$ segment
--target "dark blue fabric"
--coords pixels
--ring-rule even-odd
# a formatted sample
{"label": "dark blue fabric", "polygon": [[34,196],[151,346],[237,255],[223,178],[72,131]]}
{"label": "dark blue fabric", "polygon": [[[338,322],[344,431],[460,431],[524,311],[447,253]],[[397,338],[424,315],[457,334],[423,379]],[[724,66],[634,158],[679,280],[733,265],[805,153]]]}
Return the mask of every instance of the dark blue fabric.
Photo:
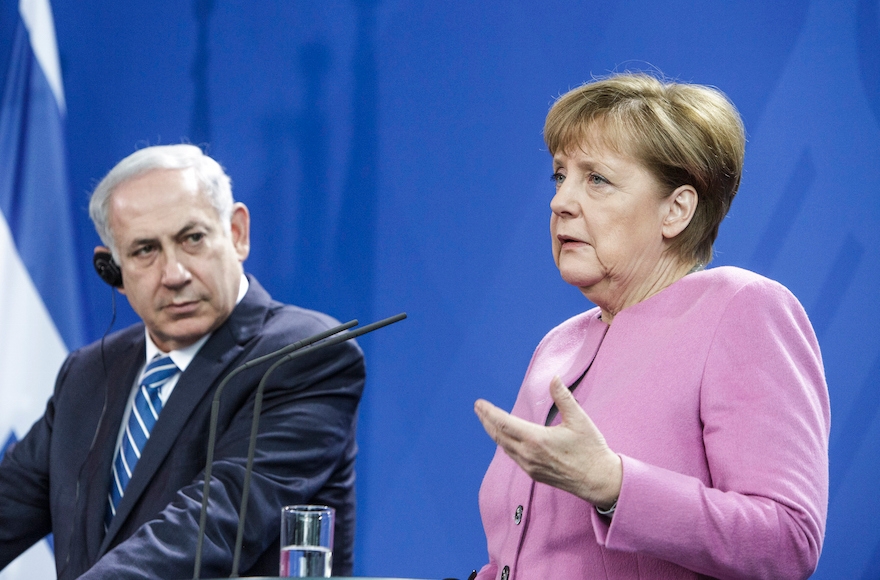
{"label": "dark blue fabric", "polygon": [[13,447],[17,440],[15,433],[10,433],[3,444],[0,448],[0,460],[1,462],[7,451]]}
{"label": "dark blue fabric", "polygon": [[[107,532],[104,522],[115,444],[132,386],[143,363],[145,340],[143,324],[133,326],[72,353],[59,373],[62,377],[45,414],[5,457],[0,473],[0,569],[49,530],[54,532],[58,578],[126,579],[190,577],[193,570],[212,395],[226,373],[246,362],[338,324],[324,314],[274,302],[253,278],[247,294],[225,323],[215,330],[180,377],[153,430]],[[314,503],[336,508],[334,571],[343,576],[352,574],[355,509],[354,471],[356,414],[364,383],[363,357],[357,345],[350,341],[282,364],[266,383],[241,564],[242,575],[277,576],[279,561],[280,508],[284,505]],[[250,430],[255,391],[268,365],[260,365],[241,373],[228,383],[221,399],[203,563],[203,577],[222,577],[230,573]]]}

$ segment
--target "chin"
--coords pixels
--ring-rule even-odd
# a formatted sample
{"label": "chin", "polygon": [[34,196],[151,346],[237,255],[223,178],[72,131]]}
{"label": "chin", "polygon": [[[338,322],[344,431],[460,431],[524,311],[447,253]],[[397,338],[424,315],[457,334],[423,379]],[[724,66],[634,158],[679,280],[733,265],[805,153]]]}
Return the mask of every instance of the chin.
{"label": "chin", "polygon": [[162,336],[166,337],[165,342],[173,342],[184,347],[195,342],[203,336],[213,330],[212,326],[208,321],[198,320],[188,320],[185,322],[181,321],[163,328]]}
{"label": "chin", "polygon": [[580,269],[560,267],[559,269],[561,277],[566,283],[579,288],[587,288],[596,284],[604,278],[603,274],[592,271]]}

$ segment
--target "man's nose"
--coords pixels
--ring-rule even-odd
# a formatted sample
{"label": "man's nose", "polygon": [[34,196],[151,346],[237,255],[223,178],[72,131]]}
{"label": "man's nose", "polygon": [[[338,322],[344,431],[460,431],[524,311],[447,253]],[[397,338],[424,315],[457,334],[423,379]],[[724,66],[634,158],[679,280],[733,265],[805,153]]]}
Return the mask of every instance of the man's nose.
{"label": "man's nose", "polygon": [[190,272],[184,263],[178,259],[174,253],[168,253],[166,256],[166,261],[163,268],[162,279],[163,285],[174,288],[179,287],[187,283],[192,277]]}

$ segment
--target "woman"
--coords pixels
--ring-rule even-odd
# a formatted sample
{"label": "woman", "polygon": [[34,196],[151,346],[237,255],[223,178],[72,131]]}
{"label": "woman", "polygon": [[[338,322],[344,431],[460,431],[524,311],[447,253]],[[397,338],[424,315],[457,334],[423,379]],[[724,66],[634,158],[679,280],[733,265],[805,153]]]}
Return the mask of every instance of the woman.
{"label": "woman", "polygon": [[706,270],[718,230],[740,183],[745,138],[738,112],[720,92],[706,87],[662,82],[650,76],[626,74],[587,84],[560,97],[548,114],[543,134],[552,156],[556,192],[551,203],[551,235],[554,258],[564,281],[577,287],[597,307],[563,323],[548,334],[536,349],[511,415],[481,399],[474,404],[477,415],[499,447],[481,486],[480,503],[490,558],[479,579],[652,578],[806,578],[815,569],[821,549],[827,510],[829,402],[818,344],[803,308],[786,288],[756,274],[729,266]]}

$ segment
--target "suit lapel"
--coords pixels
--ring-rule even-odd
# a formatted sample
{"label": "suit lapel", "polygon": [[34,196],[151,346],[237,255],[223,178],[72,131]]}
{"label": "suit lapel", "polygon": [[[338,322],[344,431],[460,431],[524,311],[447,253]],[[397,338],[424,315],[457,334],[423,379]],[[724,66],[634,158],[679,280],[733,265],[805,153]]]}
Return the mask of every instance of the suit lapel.
{"label": "suit lapel", "polygon": [[[604,338],[610,327],[600,320],[597,315],[587,319],[579,347],[564,365],[553,371],[558,373],[563,383],[571,389],[576,400],[582,403],[587,389],[583,388],[587,373],[597,355]],[[556,406],[551,397],[547,396],[542,406],[539,410],[539,417],[546,417],[544,425],[558,424],[560,420]],[[544,388],[549,388],[549,384]]]}
{"label": "suit lapel", "polygon": [[85,506],[82,511],[85,530],[85,544],[90,564],[96,560],[105,535],[104,528],[105,513],[108,506],[108,497],[113,457],[123,414],[137,374],[144,362],[145,341],[142,329],[120,345],[121,349],[114,353],[112,366],[108,370],[106,379],[107,401],[96,437],[94,447],[87,456],[82,483],[87,491]]}
{"label": "suit lapel", "polygon": [[[100,547],[99,555],[104,553],[136,503],[148,488],[150,482],[162,464],[194,410],[213,392],[214,388],[243,352],[245,343],[261,329],[270,297],[251,277],[248,293],[227,321],[216,330],[194,358],[179,379],[163,409],[138,462],[131,479],[117,508],[117,512]],[[121,420],[117,420],[114,433],[118,433]],[[120,416],[124,410],[124,406],[117,412]]]}

